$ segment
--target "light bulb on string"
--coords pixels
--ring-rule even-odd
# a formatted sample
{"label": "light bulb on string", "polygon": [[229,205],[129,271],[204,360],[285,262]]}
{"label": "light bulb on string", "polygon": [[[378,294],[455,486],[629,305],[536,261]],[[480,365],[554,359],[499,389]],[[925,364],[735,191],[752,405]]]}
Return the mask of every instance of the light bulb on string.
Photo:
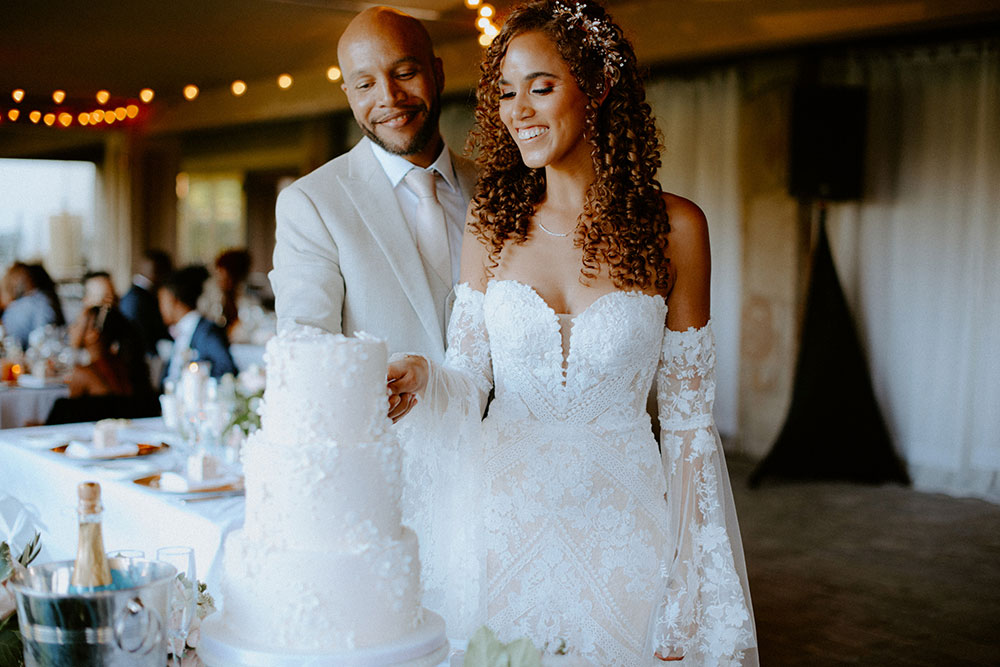
{"label": "light bulb on string", "polygon": [[58,119],[59,123],[64,127],[69,127],[72,123],[73,119],[72,115],[67,112],[59,113]]}
{"label": "light bulb on string", "polygon": [[115,109],[114,115],[117,120],[122,121],[127,117],[127,113],[125,107],[119,107]]}
{"label": "light bulb on string", "polygon": [[93,111],[90,115],[92,123],[96,124],[102,122],[104,119],[104,111],[99,109]]}
{"label": "light bulb on string", "polygon": [[465,0],[465,3],[468,8],[474,8],[480,5],[481,4],[481,0]]}
{"label": "light bulb on string", "polygon": [[48,113],[43,116],[43,121],[47,126],[51,126],[55,123],[56,119],[56,115],[53,113]]}
{"label": "light bulb on string", "polygon": [[491,20],[487,17],[479,17],[476,21],[476,26],[481,30],[485,30],[487,26],[491,25]]}
{"label": "light bulb on string", "polygon": [[90,116],[87,112],[82,112],[77,116],[77,122],[82,126],[87,126],[90,122]]}
{"label": "light bulb on string", "polygon": [[481,17],[490,17],[494,15],[495,11],[491,5],[487,4],[484,4],[479,7],[478,14]]}
{"label": "light bulb on string", "polygon": [[245,82],[241,80],[235,80],[231,85],[231,91],[234,96],[241,96],[247,91],[247,86]]}
{"label": "light bulb on string", "polygon": [[280,75],[277,80],[279,87],[283,89],[288,89],[293,83],[293,79],[291,75],[286,73]]}
{"label": "light bulb on string", "polygon": [[138,106],[134,104],[131,104],[126,107],[126,114],[128,118],[132,119],[136,118],[139,112]]}
{"label": "light bulb on string", "polygon": [[104,122],[109,125],[113,124],[115,122],[116,118],[115,114],[110,110],[105,113],[104,118]]}
{"label": "light bulb on string", "polygon": [[151,102],[155,94],[153,90],[149,88],[145,88],[141,90],[139,95],[141,100],[145,103]]}
{"label": "light bulb on string", "polygon": [[489,23],[483,30],[484,34],[489,37],[491,41],[495,37],[499,34],[499,28],[495,25],[493,23]]}
{"label": "light bulb on string", "polygon": [[96,98],[99,104],[103,105],[107,103],[110,98],[110,93],[106,90],[99,90],[96,94]]}
{"label": "light bulb on string", "polygon": [[33,110],[29,115],[29,119],[32,123],[37,124],[41,120],[42,114],[39,110]]}
{"label": "light bulb on string", "polygon": [[328,80],[334,82],[340,79],[342,75],[342,72],[339,67],[335,66],[331,66],[326,73]]}
{"label": "light bulb on string", "polygon": [[16,103],[20,103],[24,98],[26,92],[22,89],[16,89],[12,91],[12,98]]}
{"label": "light bulb on string", "polygon": [[8,112],[8,117],[11,122],[16,122],[21,112],[17,109],[10,109]]}
{"label": "light bulb on string", "polygon": [[485,47],[489,46],[492,41],[492,37],[484,33],[479,36],[478,40],[481,46]]}
{"label": "light bulb on string", "polygon": [[199,95],[199,90],[197,86],[192,84],[188,84],[183,90],[183,94],[186,99],[190,101],[195,99]]}
{"label": "light bulb on string", "polygon": [[65,91],[61,90],[55,90],[52,94],[53,101],[57,104],[61,104],[65,100],[66,96]]}

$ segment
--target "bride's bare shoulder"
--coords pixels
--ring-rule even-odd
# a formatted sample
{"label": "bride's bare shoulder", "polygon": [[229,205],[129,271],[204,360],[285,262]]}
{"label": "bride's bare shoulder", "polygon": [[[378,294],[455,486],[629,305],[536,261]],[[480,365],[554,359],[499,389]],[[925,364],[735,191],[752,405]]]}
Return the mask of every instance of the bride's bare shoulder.
{"label": "bride's bare shoulder", "polygon": [[705,214],[699,206],[690,200],[675,194],[663,192],[663,198],[666,206],[670,230],[670,238],[703,239],[707,242],[708,234],[708,225]]}

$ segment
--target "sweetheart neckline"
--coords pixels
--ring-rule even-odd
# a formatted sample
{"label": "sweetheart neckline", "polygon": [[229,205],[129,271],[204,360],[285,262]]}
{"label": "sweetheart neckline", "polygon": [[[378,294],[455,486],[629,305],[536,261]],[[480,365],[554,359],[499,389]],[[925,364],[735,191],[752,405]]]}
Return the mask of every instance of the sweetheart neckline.
{"label": "sweetheart neckline", "polygon": [[491,279],[487,284],[487,292],[492,284],[510,283],[520,287],[526,290],[531,294],[547,309],[549,313],[557,318],[561,315],[569,315],[571,320],[575,320],[589,311],[599,302],[614,295],[621,295],[629,297],[645,297],[660,302],[666,307],[665,299],[660,294],[652,295],[636,290],[615,290],[602,294],[595,299],[579,313],[557,313],[549,304],[538,292],[534,287],[515,279]]}

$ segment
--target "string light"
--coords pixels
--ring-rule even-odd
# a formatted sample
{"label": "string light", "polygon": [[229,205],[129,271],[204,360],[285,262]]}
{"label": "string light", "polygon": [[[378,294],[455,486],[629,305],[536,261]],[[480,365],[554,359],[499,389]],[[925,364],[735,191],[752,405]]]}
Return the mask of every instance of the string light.
{"label": "string light", "polygon": [[198,96],[199,92],[198,87],[192,84],[188,84],[183,90],[183,96],[188,100],[194,100]]}
{"label": "string light", "polygon": [[64,113],[60,113],[58,117],[59,123],[65,127],[69,127],[72,123],[73,119],[72,115],[67,112],[62,112]]}
{"label": "string light", "polygon": [[155,94],[153,90],[149,88],[145,88],[141,90],[139,95],[141,100],[145,103],[151,102]]}
{"label": "string light", "polygon": [[22,89],[16,89],[12,91],[12,98],[16,103],[20,103],[23,99],[25,95],[25,91]]}
{"label": "string light", "polygon": [[478,6],[481,2],[481,0],[465,0],[465,3],[468,8],[474,8]]}
{"label": "string light", "polygon": [[235,80],[231,85],[232,94],[236,96],[240,96],[244,94],[247,90],[247,86],[245,82],[241,80]]}
{"label": "string light", "polygon": [[133,119],[138,115],[139,111],[138,105],[131,104],[126,107],[126,114],[128,118]]}
{"label": "string light", "polygon": [[56,115],[53,113],[48,113],[43,116],[43,121],[47,126],[51,126],[55,123],[56,119]]}
{"label": "string light", "polygon": [[65,99],[66,95],[65,91],[61,90],[55,90],[52,94],[52,98],[55,103],[60,105]]}
{"label": "string light", "polygon": [[277,80],[279,87],[283,89],[288,89],[293,83],[293,79],[291,75],[286,73],[280,75]]}
{"label": "string light", "polygon": [[34,110],[29,114],[29,118],[32,123],[37,124],[41,119],[42,115],[40,111]]}
{"label": "string light", "polygon": [[492,38],[484,33],[479,36],[478,40],[481,46],[486,47],[492,42]]}
{"label": "string light", "polygon": [[125,107],[119,107],[115,109],[114,115],[117,120],[122,121],[127,117],[127,113]]}
{"label": "string light", "polygon": [[342,72],[338,66],[332,66],[328,68],[326,74],[328,79],[332,82],[334,82],[340,79],[342,75]]}
{"label": "string light", "polygon": [[92,123],[96,124],[102,122],[104,118],[104,111],[99,109],[91,112],[90,117]]}
{"label": "string light", "polygon": [[11,122],[16,122],[21,112],[17,109],[10,109],[8,112],[8,117]]}
{"label": "string light", "polygon": [[90,121],[90,115],[86,112],[81,112],[77,118],[78,123],[82,126],[88,125]]}
{"label": "string light", "polygon": [[96,98],[99,104],[103,105],[107,103],[110,98],[110,93],[106,90],[101,90],[96,93]]}

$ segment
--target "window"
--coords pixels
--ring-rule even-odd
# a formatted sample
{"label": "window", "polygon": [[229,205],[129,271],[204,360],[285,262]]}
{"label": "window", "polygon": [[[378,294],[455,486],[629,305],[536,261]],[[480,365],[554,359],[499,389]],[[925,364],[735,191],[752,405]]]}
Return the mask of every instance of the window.
{"label": "window", "polygon": [[183,172],[177,175],[178,217],[178,264],[199,263],[211,266],[219,252],[228,248],[245,246],[247,241],[245,206],[242,173],[193,173]]}

